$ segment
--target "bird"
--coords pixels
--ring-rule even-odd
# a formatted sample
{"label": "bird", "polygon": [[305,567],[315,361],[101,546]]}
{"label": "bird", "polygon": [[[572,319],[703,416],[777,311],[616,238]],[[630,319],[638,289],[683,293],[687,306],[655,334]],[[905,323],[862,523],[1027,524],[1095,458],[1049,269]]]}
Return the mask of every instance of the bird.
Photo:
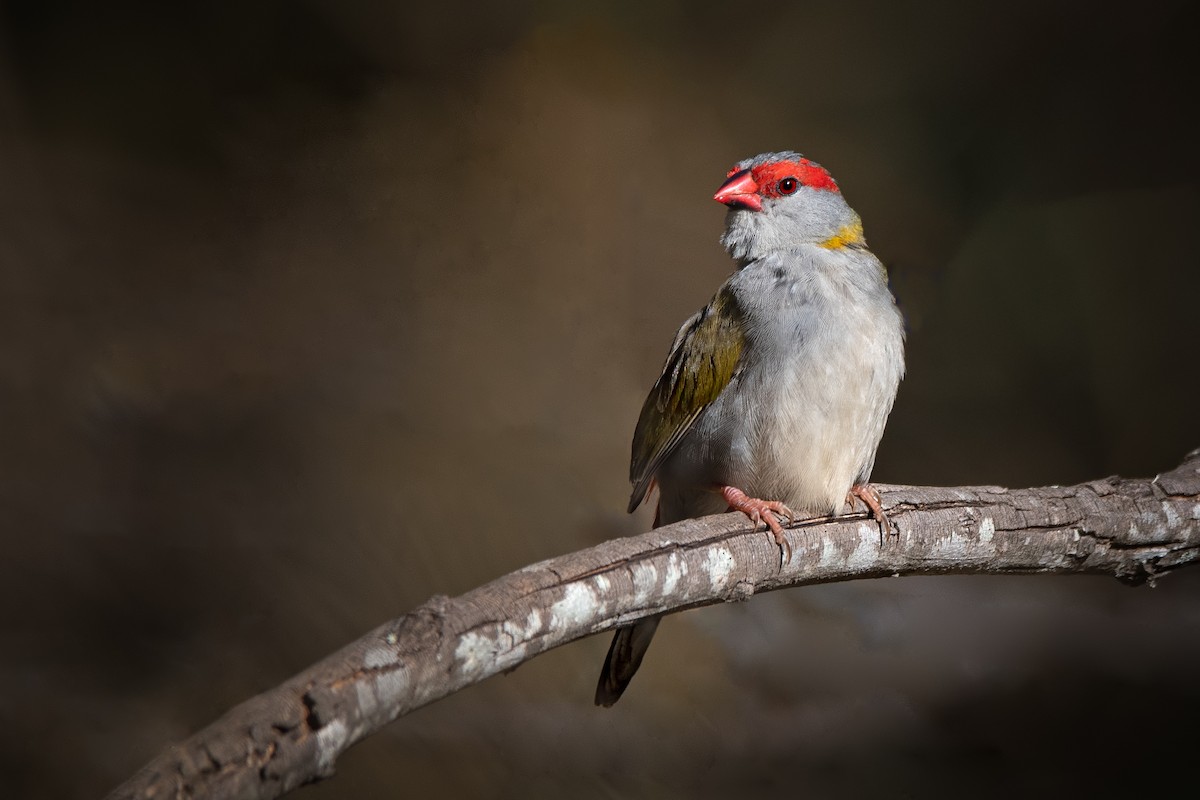
{"label": "bird", "polygon": [[[882,262],[867,248],[860,216],[849,206],[829,171],[796,151],[762,153],[734,164],[712,199],[728,207],[721,243],[734,262],[734,270],[708,303],[679,327],[660,375],[642,406],[632,439],[630,514],[657,488],[655,527],[710,514],[739,511],[766,527],[780,551],[781,568],[791,560],[791,549],[780,522],[806,515],[840,514],[847,504],[859,499],[884,529],[888,523],[879,496],[869,482],[878,447],[904,372],[905,325]],[[616,630],[594,696],[599,707],[615,704],[638,669],[662,618],[656,615]]]}

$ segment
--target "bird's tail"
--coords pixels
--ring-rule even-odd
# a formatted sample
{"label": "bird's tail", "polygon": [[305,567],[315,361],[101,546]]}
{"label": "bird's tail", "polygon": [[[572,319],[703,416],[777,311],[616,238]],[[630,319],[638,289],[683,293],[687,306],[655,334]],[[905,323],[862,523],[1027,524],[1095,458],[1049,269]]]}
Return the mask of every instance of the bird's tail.
{"label": "bird's tail", "polygon": [[595,700],[596,705],[608,707],[616,703],[619,699],[639,667],[643,657],[651,642],[662,616],[655,616],[617,630],[614,636],[604,663],[596,691]]}
{"label": "bird's tail", "polygon": [[[662,618],[655,616],[619,629],[615,633],[603,666],[595,694],[595,705],[610,707],[618,701],[638,669]],[[662,523],[662,502],[657,505],[652,528],[658,528]],[[631,512],[636,504],[631,503]]]}

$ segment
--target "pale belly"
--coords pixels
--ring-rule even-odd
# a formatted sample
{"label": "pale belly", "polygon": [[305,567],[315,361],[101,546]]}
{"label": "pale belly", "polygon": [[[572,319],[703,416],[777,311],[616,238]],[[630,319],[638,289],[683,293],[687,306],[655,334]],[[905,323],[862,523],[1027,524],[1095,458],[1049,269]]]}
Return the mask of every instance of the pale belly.
{"label": "pale belly", "polygon": [[775,336],[782,344],[777,350],[761,352],[702,415],[659,473],[661,523],[725,510],[725,503],[712,489],[721,485],[733,485],[755,498],[783,501],[797,513],[820,514],[841,512],[851,485],[868,479],[903,369],[902,335],[897,318],[863,315],[863,319],[841,319],[798,341]]}

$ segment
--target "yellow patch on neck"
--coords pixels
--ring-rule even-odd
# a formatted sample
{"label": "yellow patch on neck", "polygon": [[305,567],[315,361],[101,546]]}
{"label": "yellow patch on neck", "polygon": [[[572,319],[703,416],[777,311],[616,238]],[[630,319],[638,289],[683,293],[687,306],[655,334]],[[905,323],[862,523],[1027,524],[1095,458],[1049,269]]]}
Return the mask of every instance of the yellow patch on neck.
{"label": "yellow patch on neck", "polygon": [[837,249],[851,245],[860,245],[865,243],[862,222],[856,218],[854,221],[840,228],[832,237],[819,243],[819,246],[829,249]]}

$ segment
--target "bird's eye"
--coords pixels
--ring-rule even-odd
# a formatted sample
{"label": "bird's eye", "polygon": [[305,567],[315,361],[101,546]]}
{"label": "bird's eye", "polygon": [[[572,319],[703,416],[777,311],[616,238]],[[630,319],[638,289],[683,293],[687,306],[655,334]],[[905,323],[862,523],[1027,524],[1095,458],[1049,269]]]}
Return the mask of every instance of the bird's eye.
{"label": "bird's eye", "polygon": [[799,181],[794,177],[787,177],[779,181],[778,188],[779,193],[783,195],[789,195],[794,193],[799,187]]}

